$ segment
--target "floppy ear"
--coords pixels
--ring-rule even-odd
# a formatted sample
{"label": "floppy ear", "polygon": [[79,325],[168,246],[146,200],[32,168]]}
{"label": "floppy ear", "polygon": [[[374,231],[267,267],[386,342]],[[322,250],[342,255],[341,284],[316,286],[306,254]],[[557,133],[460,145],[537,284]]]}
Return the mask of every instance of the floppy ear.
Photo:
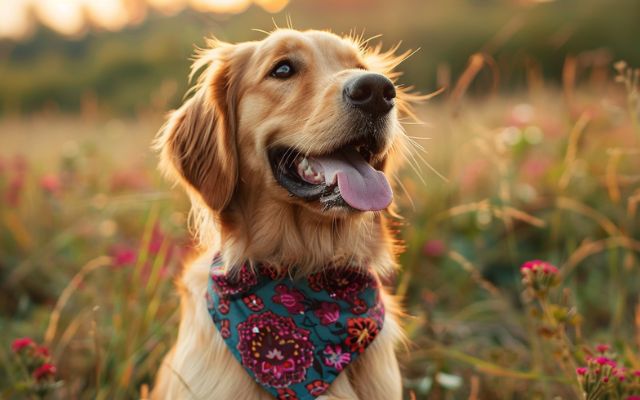
{"label": "floppy ear", "polygon": [[191,195],[199,196],[204,203],[214,211],[220,212],[227,206],[233,195],[238,177],[238,167],[236,143],[236,128],[235,107],[237,100],[237,85],[232,81],[231,64],[235,46],[215,42],[216,47],[200,54],[199,58],[194,62],[192,75],[203,67],[206,67],[193,90],[194,94],[178,109],[171,113],[167,122],[157,135],[154,146],[160,153],[160,167],[168,175],[182,184]]}

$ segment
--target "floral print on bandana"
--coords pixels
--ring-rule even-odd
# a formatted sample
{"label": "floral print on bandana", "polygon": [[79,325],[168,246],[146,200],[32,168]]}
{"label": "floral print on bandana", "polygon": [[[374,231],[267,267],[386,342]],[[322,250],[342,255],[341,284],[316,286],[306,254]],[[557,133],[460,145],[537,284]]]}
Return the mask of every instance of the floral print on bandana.
{"label": "floral print on bandana", "polygon": [[373,273],[362,268],[330,266],[306,279],[293,279],[270,266],[245,263],[229,277],[219,255],[215,257],[211,267],[206,301],[210,315],[230,350],[252,378],[277,399],[313,400],[324,394],[339,374],[371,344],[382,328],[384,321],[384,308],[380,299],[377,279]]}

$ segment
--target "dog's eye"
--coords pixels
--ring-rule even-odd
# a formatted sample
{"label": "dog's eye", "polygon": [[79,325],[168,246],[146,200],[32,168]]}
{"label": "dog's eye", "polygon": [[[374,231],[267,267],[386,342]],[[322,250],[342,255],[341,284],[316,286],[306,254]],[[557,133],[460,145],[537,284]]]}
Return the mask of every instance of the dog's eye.
{"label": "dog's eye", "polygon": [[291,77],[295,72],[295,71],[290,61],[286,60],[278,63],[271,72],[270,76],[280,79],[287,79]]}

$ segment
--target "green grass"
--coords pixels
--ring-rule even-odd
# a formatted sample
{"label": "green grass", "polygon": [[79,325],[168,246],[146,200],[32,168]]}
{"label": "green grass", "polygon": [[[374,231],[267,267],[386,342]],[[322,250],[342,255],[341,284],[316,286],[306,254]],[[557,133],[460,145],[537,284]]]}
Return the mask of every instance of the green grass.
{"label": "green grass", "polygon": [[[617,84],[601,81],[575,89],[556,90],[532,86],[531,91],[502,97],[458,101],[447,96],[420,106],[419,113],[426,124],[406,126],[417,148],[415,161],[407,162],[396,197],[404,219],[394,221],[406,245],[394,290],[404,297],[408,314],[404,322],[411,342],[408,351],[401,351],[407,398],[464,399],[577,398],[581,393],[574,367],[584,365],[598,342],[612,345],[607,354],[631,370],[640,369],[640,223],[640,130],[637,124],[637,95]],[[57,366],[56,385],[48,389],[48,398],[136,398],[152,378],[177,331],[178,306],[172,280],[191,242],[185,229],[188,206],[185,196],[170,187],[158,176],[148,142],[163,119],[149,114],[136,119],[103,121],[84,117],[43,116],[27,120],[1,120],[2,141],[0,179],[0,371],[0,398],[23,398],[37,389],[28,367],[10,349],[13,338],[28,336],[50,347],[52,361]],[[532,258],[548,261],[560,268],[558,285],[541,295],[522,282],[519,266]],[[622,399],[640,389],[631,378],[625,392],[608,394],[610,399]]]}

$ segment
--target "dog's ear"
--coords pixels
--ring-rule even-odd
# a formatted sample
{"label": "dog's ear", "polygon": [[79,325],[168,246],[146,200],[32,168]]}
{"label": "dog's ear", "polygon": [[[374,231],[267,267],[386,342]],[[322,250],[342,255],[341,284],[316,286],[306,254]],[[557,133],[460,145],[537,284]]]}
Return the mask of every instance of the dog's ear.
{"label": "dog's ear", "polygon": [[238,80],[232,71],[234,58],[237,51],[236,46],[215,42],[214,47],[201,53],[193,65],[193,74],[205,68],[193,89],[193,95],[178,109],[171,113],[167,122],[157,135],[155,142],[156,149],[160,151],[160,167],[165,173],[185,186],[191,195],[199,196],[202,201],[214,211],[220,212],[227,206],[233,195],[238,177],[238,167],[236,139],[236,120],[235,109],[237,104]]}

